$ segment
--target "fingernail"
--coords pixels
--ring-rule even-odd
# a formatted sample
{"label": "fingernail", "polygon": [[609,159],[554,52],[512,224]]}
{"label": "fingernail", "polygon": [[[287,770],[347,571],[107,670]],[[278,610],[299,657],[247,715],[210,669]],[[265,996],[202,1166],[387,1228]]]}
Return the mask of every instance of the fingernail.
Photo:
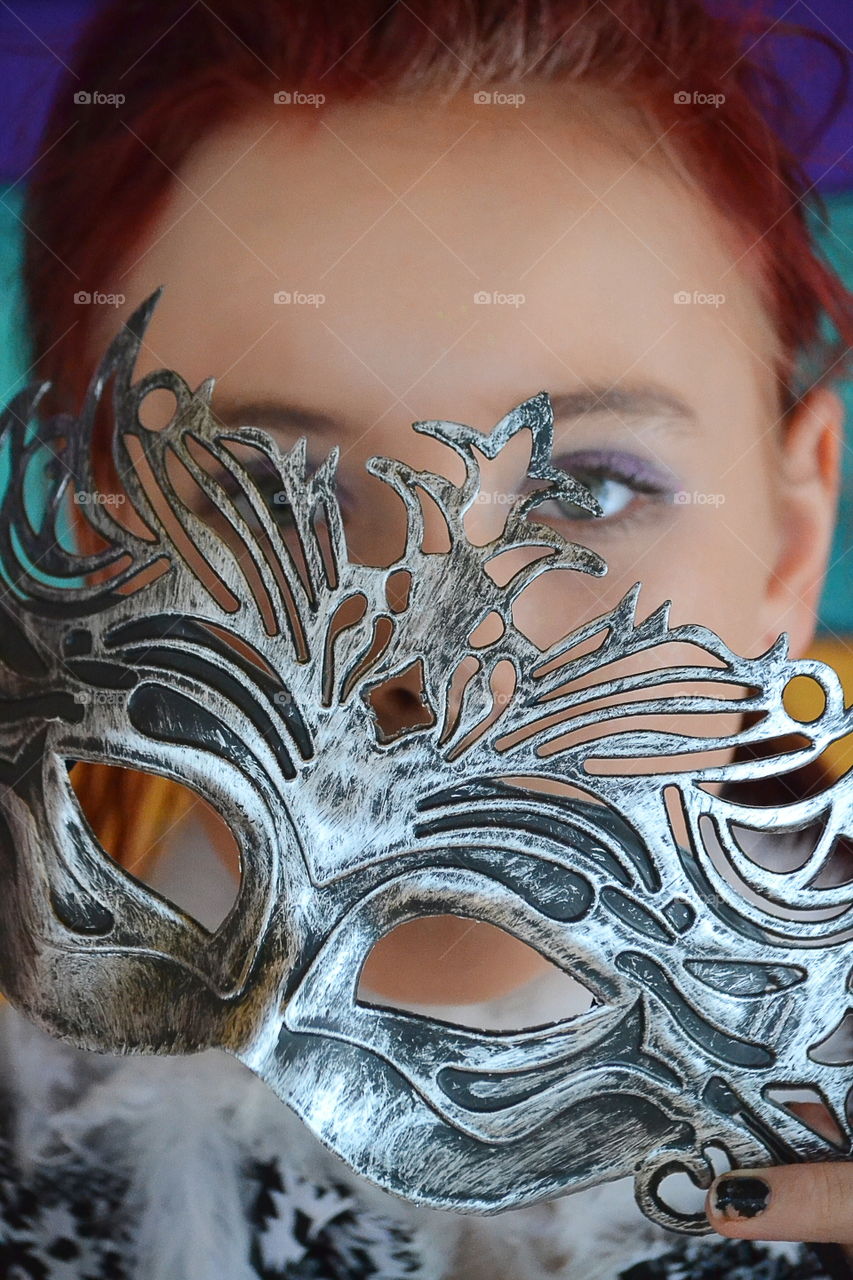
{"label": "fingernail", "polygon": [[732,1175],[721,1178],[716,1186],[714,1194],[714,1211],[724,1218],[753,1218],[765,1211],[768,1206],[771,1190],[770,1185],[763,1179],[750,1175]]}

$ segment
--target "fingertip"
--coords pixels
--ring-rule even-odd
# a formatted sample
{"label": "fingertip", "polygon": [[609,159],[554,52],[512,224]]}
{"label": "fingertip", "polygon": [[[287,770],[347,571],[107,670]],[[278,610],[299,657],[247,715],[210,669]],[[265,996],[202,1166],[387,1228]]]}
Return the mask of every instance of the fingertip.
{"label": "fingertip", "polygon": [[772,1189],[762,1170],[740,1170],[736,1172],[723,1174],[714,1181],[707,1195],[705,1209],[710,1224],[719,1234],[734,1236],[760,1236],[763,1220],[772,1200]]}
{"label": "fingertip", "polygon": [[840,1161],[731,1171],[722,1175],[712,1184],[706,1204],[706,1212],[710,1226],[721,1235],[745,1239],[853,1244],[853,1162]]}

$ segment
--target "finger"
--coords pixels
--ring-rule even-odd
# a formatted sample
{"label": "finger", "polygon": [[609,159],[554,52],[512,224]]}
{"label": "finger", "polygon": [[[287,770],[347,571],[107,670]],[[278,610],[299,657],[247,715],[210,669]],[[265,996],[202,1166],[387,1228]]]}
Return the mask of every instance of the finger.
{"label": "finger", "polygon": [[711,1226],[722,1235],[740,1238],[810,1242],[825,1242],[853,1245],[853,1163],[822,1163],[738,1171],[723,1175],[713,1183],[706,1200],[706,1212]]}

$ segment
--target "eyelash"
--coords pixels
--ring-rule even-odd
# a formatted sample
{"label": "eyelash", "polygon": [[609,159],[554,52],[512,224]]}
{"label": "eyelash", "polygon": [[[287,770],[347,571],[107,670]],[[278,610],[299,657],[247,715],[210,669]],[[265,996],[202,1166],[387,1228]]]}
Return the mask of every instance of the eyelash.
{"label": "eyelash", "polygon": [[[248,501],[241,487],[229,471],[216,469],[208,472],[209,476],[223,491],[225,496],[222,507],[200,491],[197,500],[193,505],[197,514],[206,520],[223,515],[226,505],[233,505],[250,525],[258,526],[258,521],[249,508]],[[273,475],[262,472],[257,468],[250,467],[249,470],[256,487],[279,526],[285,529],[293,526],[289,507],[285,504],[281,505],[275,504],[275,493],[281,488]]]}
{"label": "eyelash", "polygon": [[[554,499],[554,506],[558,507],[562,519],[578,523],[594,521],[600,527],[622,527],[637,518],[645,508],[671,504],[679,487],[677,480],[658,465],[638,456],[619,450],[584,450],[555,459],[555,465],[595,492],[595,482],[610,481],[623,486],[635,495],[622,512],[610,516],[594,517],[582,509]],[[638,499],[642,500],[641,510],[637,510]]]}
{"label": "eyelash", "polygon": [[[596,518],[581,508],[557,499],[541,503],[536,510],[545,516],[549,506],[556,508],[553,517],[567,522],[588,524],[593,521],[600,531],[622,529],[643,515],[648,509],[671,504],[680,486],[674,476],[656,463],[622,450],[588,449],[574,452],[554,459],[556,466],[594,491],[597,483],[610,481],[625,487],[635,495],[618,514]],[[273,500],[276,479],[271,475],[254,470],[254,482],[276,516],[279,526],[285,529],[293,525],[287,505],[276,506]],[[240,496],[240,487],[228,471],[216,471],[212,476],[232,499]],[[205,498],[200,515],[207,517],[220,511]],[[343,514],[350,505],[348,495],[340,493]]]}
{"label": "eyelash", "polygon": [[[249,465],[247,469],[274,522],[283,534],[296,529],[289,504],[276,502],[275,498],[281,487],[278,477],[268,470]],[[260,523],[250,508],[248,498],[230,471],[217,469],[209,471],[210,478],[220,486],[229,501],[243,517],[256,534],[260,532]],[[223,508],[210,499],[206,494],[200,493],[195,508],[197,514],[207,521],[224,516]],[[339,485],[337,492],[341,513],[345,520],[351,504],[348,492]]]}

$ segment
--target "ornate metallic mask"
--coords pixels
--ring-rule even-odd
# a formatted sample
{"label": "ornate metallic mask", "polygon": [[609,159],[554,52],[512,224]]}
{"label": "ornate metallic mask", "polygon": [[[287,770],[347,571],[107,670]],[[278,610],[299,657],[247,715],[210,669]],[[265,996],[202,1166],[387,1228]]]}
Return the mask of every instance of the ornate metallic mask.
{"label": "ornate metallic mask", "polygon": [[[303,442],[286,453],[257,428],[224,429],[211,410],[212,379],[193,391],[173,370],[131,381],[137,353],[158,294],[134,314],[107,352],[78,416],[38,417],[42,386],[25,389],[3,415],[1,440],[11,469],[0,516],[2,745],[0,759],[0,986],[14,1006],[51,1033],[88,1050],[180,1054],[218,1046],[244,1061],[357,1173],[410,1200],[472,1212],[496,1212],[632,1173],[643,1212],[672,1228],[702,1232],[706,1219],[669,1206],[660,1184],[678,1170],[707,1187],[715,1151],[736,1166],[849,1156],[853,1049],[853,882],[837,873],[839,841],[851,833],[851,773],[821,792],[768,808],[735,800],[736,784],[772,779],[812,760],[853,727],[836,674],[817,662],[788,660],[784,636],[758,659],[740,658],[703,625],[669,626],[667,605],[638,619],[636,586],[616,607],[543,650],[514,625],[513,603],[534,579],[562,568],[600,576],[605,563],[536,516],[555,497],[596,513],[594,497],[550,462],[553,415],[545,392],[517,406],[487,435],[445,420],[414,424],[462,459],[462,483],[381,457],[367,466],[403,500],[408,527],[404,553],[388,568],[351,561],[335,488],[336,454],[308,475]],[[596,997],[586,1013],[511,1033],[473,1029],[366,1002],[358,993],[360,970],[374,943],[399,923],[444,913],[498,925],[583,983]],[[71,786],[66,761],[100,761],[168,777],[191,787],[225,818],[241,850],[241,884],[233,908],[217,930],[207,930],[113,861],[98,843]],[[469,541],[463,520],[480,493],[479,455],[494,459],[518,431],[531,436],[530,491],[507,507],[503,532],[486,546]],[[137,526],[97,492],[91,434],[109,379],[113,379],[113,458]],[[374,695],[387,682],[416,672],[424,714],[394,733],[383,732]],[[808,724],[790,716],[782,696],[792,679],[805,674],[822,688],[826,708]],[[138,417],[144,398],[165,387],[177,401],[168,426],[152,431]],[[447,523],[449,550],[424,551],[422,492]],[[824,1138],[788,1103],[798,1090],[822,1104],[836,1132]],[[62,524],[72,489],[98,550],[79,550]],[[785,870],[755,851],[793,833],[801,832],[801,856]],[[179,494],[176,466],[221,515],[219,529]],[[739,727],[713,737],[678,730],[679,719],[706,714]],[[508,582],[494,569],[499,557],[531,550]],[[495,697],[497,664],[512,672],[513,696]],[[672,642],[695,656],[674,667],[660,661]],[[47,479],[47,501],[34,511],[32,471]],[[486,645],[471,638],[489,616],[500,634]],[[406,588],[391,605],[390,579]]]}

